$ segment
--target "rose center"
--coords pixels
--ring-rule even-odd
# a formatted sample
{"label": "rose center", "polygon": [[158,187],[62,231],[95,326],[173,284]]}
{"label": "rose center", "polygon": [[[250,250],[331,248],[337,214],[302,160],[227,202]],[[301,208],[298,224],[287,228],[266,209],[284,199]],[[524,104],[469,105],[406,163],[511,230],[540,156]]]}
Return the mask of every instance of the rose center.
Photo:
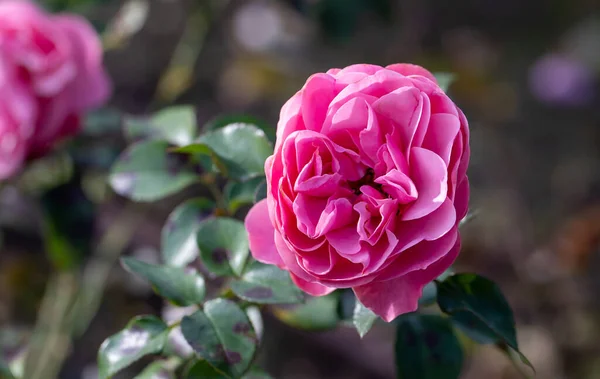
{"label": "rose center", "polygon": [[364,176],[360,179],[356,181],[349,181],[347,182],[349,186],[353,191],[356,195],[362,194],[361,187],[366,185],[371,187],[375,189],[386,197],[390,197],[383,189],[382,185],[374,182],[375,178],[375,174],[373,168],[367,168]]}

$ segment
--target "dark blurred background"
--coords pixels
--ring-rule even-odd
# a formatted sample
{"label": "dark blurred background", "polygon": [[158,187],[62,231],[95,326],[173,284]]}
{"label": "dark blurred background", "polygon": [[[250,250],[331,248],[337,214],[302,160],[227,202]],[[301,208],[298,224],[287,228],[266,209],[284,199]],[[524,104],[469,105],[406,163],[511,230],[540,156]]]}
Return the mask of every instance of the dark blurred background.
{"label": "dark blurred background", "polygon": [[[85,263],[100,249],[101,257],[98,282],[107,285],[99,310],[88,330],[77,338],[73,349],[66,351],[67,361],[60,378],[95,379],[95,356],[102,339],[120,329],[134,314],[163,312],[161,303],[144,284],[134,280],[114,264],[115,256],[123,252],[157,260],[161,226],[172,208],[196,189],[156,204],[133,206],[112,193],[102,184],[111,161],[125,146],[115,108],[131,114],[145,114],[172,104],[194,104],[201,125],[222,113],[251,114],[274,126],[281,106],[312,73],[356,63],[390,64],[400,62],[418,63],[433,71],[457,74],[449,93],[470,121],[472,158],[469,174],[472,187],[471,207],[478,214],[463,230],[463,248],[456,271],[475,271],[497,281],[515,310],[520,345],[543,379],[600,379],[600,3],[596,0],[200,0],[98,0],[94,1],[48,0],[47,8],[82,13],[100,30],[106,50],[106,63],[116,89],[109,107],[88,120],[85,132],[74,143],[75,177],[84,190],[46,195],[58,209],[79,209],[70,233],[91,241]],[[297,332],[268,315],[265,319],[265,344],[261,359],[267,370],[277,378],[394,378],[392,328],[379,324],[362,342],[350,327],[324,333]],[[41,245],[39,221],[28,200],[31,195],[7,185],[0,194],[0,221],[4,235],[0,263],[0,338],[10,343],[4,352],[17,356],[36,318],[51,268]],[[490,347],[469,347],[464,379],[497,379],[520,378],[508,360]],[[52,156],[53,167],[60,166],[60,156]],[[130,228],[114,228],[120,222]],[[113,237],[103,238],[108,229]]]}

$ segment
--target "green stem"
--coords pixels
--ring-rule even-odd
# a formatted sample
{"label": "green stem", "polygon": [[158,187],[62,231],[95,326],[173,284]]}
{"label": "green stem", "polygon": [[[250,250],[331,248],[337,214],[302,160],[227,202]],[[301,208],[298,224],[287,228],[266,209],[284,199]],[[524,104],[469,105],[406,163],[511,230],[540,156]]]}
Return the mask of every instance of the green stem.
{"label": "green stem", "polygon": [[77,285],[75,274],[71,272],[62,271],[53,274],[48,285],[40,308],[39,315],[29,346],[25,363],[23,377],[29,379],[53,379],[57,377],[63,362],[67,357],[71,343],[70,326],[64,316],[68,311],[75,297]]}
{"label": "green stem", "polygon": [[144,217],[142,212],[126,209],[104,234],[78,282],[77,275],[71,271],[58,271],[52,275],[43,298],[39,313],[39,318],[34,329],[26,359],[24,378],[31,379],[53,379],[57,378],[63,363],[67,357],[72,344],[72,339],[80,336],[87,330],[101,303],[102,297],[108,276],[122,252],[130,241],[131,236]]}
{"label": "green stem", "polygon": [[100,306],[107,280],[110,273],[123,251],[127,247],[132,235],[143,220],[145,216],[145,212],[129,209],[125,209],[120,217],[110,226],[97,246],[92,258],[84,270],[82,277],[82,285],[75,303],[68,317],[71,321],[73,325],[73,332],[74,336],[80,336],[88,327]]}
{"label": "green stem", "polygon": [[216,183],[216,178],[214,174],[205,174],[201,176],[200,181],[209,191],[214,199],[217,207],[217,213],[219,211],[225,215],[229,215],[229,212],[228,208],[227,203],[220,189]]}

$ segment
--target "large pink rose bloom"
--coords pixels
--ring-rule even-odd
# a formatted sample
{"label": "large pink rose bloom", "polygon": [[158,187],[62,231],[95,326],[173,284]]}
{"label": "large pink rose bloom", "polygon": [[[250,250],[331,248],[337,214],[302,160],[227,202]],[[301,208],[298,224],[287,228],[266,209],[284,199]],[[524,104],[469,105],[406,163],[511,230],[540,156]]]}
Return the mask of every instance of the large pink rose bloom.
{"label": "large pink rose bloom", "polygon": [[49,15],[30,2],[17,0],[0,0],[0,179],[7,178],[16,172],[27,158],[35,157],[46,153],[57,140],[75,133],[80,129],[79,115],[84,112],[102,104],[110,95],[110,84],[102,64],[102,48],[97,35],[87,21],[80,17],[72,15]]}
{"label": "large pink rose bloom", "polygon": [[361,64],[312,75],[302,89],[285,104],[281,112],[274,155],[266,160],[267,198],[252,207],[245,221],[252,253],[257,260],[289,271],[292,279],[303,291],[316,296],[325,295],[338,288],[352,288],[361,303],[389,322],[399,315],[416,310],[424,286],[433,280],[452,264],[460,249],[458,223],[466,215],[470,189],[466,173],[469,160],[469,130],[465,116],[439,87],[431,73],[419,66],[400,64],[383,67]]}

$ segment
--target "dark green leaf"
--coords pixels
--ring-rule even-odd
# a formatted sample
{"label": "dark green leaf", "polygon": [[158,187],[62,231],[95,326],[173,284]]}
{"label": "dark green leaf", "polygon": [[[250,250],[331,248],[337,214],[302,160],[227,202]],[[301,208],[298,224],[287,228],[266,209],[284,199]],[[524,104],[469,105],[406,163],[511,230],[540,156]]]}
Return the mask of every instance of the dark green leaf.
{"label": "dark green leaf", "polygon": [[202,222],[198,230],[197,239],[199,249],[202,261],[208,270],[217,275],[241,275],[249,253],[249,248],[246,231],[243,223],[237,220],[230,218],[218,217],[220,218],[213,217]]}
{"label": "dark green leaf", "polygon": [[100,135],[120,130],[122,116],[120,111],[117,109],[105,108],[86,113],[83,123],[83,128],[82,133],[86,135]]}
{"label": "dark green leaf", "polygon": [[377,315],[367,308],[357,299],[355,305],[353,316],[353,323],[355,327],[361,338],[365,336],[371,328],[373,324],[378,317]]}
{"label": "dark green leaf", "polygon": [[192,315],[184,317],[181,323],[181,330],[187,341],[200,358],[204,359],[220,372],[235,378],[240,377],[246,370],[251,362],[256,350],[257,338],[251,323],[242,309],[232,301],[221,299],[214,299],[206,303],[203,310],[198,311]]}
{"label": "dark green leaf", "polygon": [[519,352],[516,334],[514,317],[511,308],[498,287],[490,280],[475,274],[456,274],[449,277],[442,282],[437,282],[438,304],[441,310],[450,315],[454,323],[469,336],[480,343],[505,343],[519,354],[523,363],[534,369],[526,357]]}
{"label": "dark green leaf", "polygon": [[196,273],[187,273],[183,268],[155,265],[142,262],[130,257],[126,257],[121,259],[123,266],[129,271],[137,275],[150,282],[156,292],[178,306],[188,306],[198,304],[203,301],[205,294],[205,283],[203,277]]}
{"label": "dark green leaf", "polygon": [[[435,282],[431,282],[424,287],[422,295],[419,301],[419,306],[427,306],[435,304],[437,299],[437,288]],[[452,269],[448,269],[437,278],[438,281],[442,281],[454,273]]]}
{"label": "dark green leaf", "polygon": [[441,72],[436,72],[432,74],[435,76],[439,86],[444,92],[448,91],[448,90],[450,86],[456,79],[456,75],[451,73]]}
{"label": "dark green leaf", "polygon": [[142,139],[155,139],[164,140],[176,146],[183,146],[191,144],[197,135],[197,126],[195,110],[192,106],[174,106],[161,110],[149,118],[134,117],[130,116],[125,118],[125,133],[128,139],[135,141]]}
{"label": "dark green leaf", "polygon": [[272,379],[272,377],[263,370],[259,368],[255,367],[254,367],[247,373],[241,378],[244,379]]}
{"label": "dark green leaf", "polygon": [[345,289],[341,290],[338,290],[339,294],[339,299],[338,306],[337,310],[339,318],[344,321],[353,319],[354,311],[356,304],[357,300],[354,292],[350,289]]}
{"label": "dark green leaf", "polygon": [[229,378],[229,376],[219,371],[208,363],[206,360],[198,360],[189,367],[184,374],[183,379],[224,379]]}
{"label": "dark green leaf", "polygon": [[206,145],[202,143],[196,142],[183,146],[175,148],[171,148],[170,151],[177,152],[177,153],[194,154],[202,154],[210,156],[212,152],[210,148]]}
{"label": "dark green leaf", "polygon": [[60,269],[70,269],[78,265],[83,257],[90,251],[92,238],[95,226],[96,206],[86,196],[81,186],[81,177],[77,174],[72,177],[70,181],[48,191],[41,196],[41,203],[43,208],[44,222],[44,239],[46,250],[54,266]]}
{"label": "dark green leaf", "polygon": [[224,195],[228,205],[230,213],[233,214],[242,206],[248,204],[252,204],[254,201],[256,192],[258,188],[264,181],[264,177],[259,177],[243,182],[230,181],[226,184],[224,190]]}
{"label": "dark green leaf", "polygon": [[232,291],[240,298],[249,302],[263,304],[292,304],[302,302],[304,298],[303,294],[291,280],[288,272],[284,271],[273,265],[267,265],[254,261],[245,271],[241,279],[232,281],[231,286]]}
{"label": "dark green leaf", "polygon": [[153,316],[141,316],[133,319],[124,330],[110,337],[101,345],[98,356],[98,372],[99,379],[108,379],[121,370],[129,366],[143,357],[147,355],[160,353],[163,349],[167,341],[169,329],[167,325],[161,320]]}
{"label": "dark green leaf", "polygon": [[196,235],[201,222],[211,213],[215,206],[211,200],[204,198],[197,198],[186,201],[175,208],[168,218],[162,230],[161,243],[162,256],[165,263],[172,266],[183,267],[192,262],[198,255],[198,248],[196,242]]}
{"label": "dark green leaf", "polygon": [[432,379],[459,379],[463,361],[463,353],[461,345],[455,335],[448,319],[435,315],[406,314],[398,318],[397,335],[395,349],[397,377],[401,379],[407,378]]}
{"label": "dark green leaf", "polygon": [[263,131],[250,124],[237,123],[228,125],[200,136],[197,142],[208,146],[217,157],[219,162],[217,165],[224,175],[235,179],[244,180],[259,176],[264,175],[264,165],[266,158],[270,156],[273,152],[273,148]]}
{"label": "dark green leaf", "polygon": [[134,379],[176,379],[172,368],[168,367],[169,366],[168,362],[164,361],[155,361],[145,368],[141,373],[137,375]]}
{"label": "dark green leaf", "polygon": [[266,181],[263,181],[257,188],[255,193],[254,196],[254,202],[257,203],[267,197],[267,186]]}
{"label": "dark green leaf", "polygon": [[337,310],[338,302],[338,293],[334,292],[328,295],[319,297],[308,297],[304,304],[282,307],[277,307],[273,308],[273,312],[278,319],[287,324],[296,328],[300,329],[316,331],[321,330],[329,330],[335,328],[340,320]]}
{"label": "dark green leaf", "polygon": [[132,145],[121,154],[112,168],[109,180],[112,187],[117,193],[136,201],[155,201],[180,191],[197,180],[197,175],[185,155],[167,153],[168,143],[164,141],[144,141]]}
{"label": "dark green leaf", "polygon": [[189,155],[191,160],[199,164],[202,168],[204,172],[219,172],[219,169],[226,170],[226,169],[218,159],[209,147],[203,143],[196,142],[180,147],[171,149],[172,152],[180,153]]}

